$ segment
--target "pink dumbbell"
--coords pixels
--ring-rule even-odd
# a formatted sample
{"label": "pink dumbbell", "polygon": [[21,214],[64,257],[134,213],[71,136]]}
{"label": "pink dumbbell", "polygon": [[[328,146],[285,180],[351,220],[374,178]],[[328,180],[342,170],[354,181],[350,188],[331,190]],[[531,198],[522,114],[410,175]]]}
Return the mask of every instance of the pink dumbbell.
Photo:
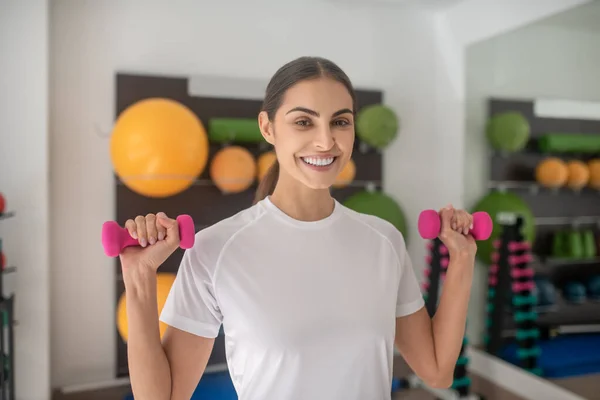
{"label": "pink dumbbell", "polygon": [[494,264],[489,267],[489,272],[492,276],[493,275],[497,274],[498,270],[498,265]]}
{"label": "pink dumbbell", "polygon": [[518,268],[515,268],[511,269],[511,275],[513,278],[532,277],[535,275],[534,270],[531,268],[520,269]]}
{"label": "pink dumbbell", "polygon": [[513,292],[533,291],[534,287],[534,283],[533,281],[530,281],[526,282],[515,282],[512,284]]}
{"label": "pink dumbbell", "polygon": [[[139,246],[138,240],[131,237],[127,229],[122,227],[116,221],[106,221],[102,227],[102,244],[106,255],[110,257],[115,257],[119,255],[124,248],[131,246]],[[180,248],[184,249],[188,249],[193,247],[195,239],[195,228],[193,220],[191,216],[183,214],[176,218],[178,223],[180,240]]]}
{"label": "pink dumbbell", "polygon": [[[445,268],[448,267],[449,263],[449,259],[445,257],[440,259],[440,263],[441,267]],[[426,255],[426,260],[425,260],[428,265],[431,264],[432,260],[432,256],[428,255],[427,257]]]}
{"label": "pink dumbbell", "polygon": [[495,276],[491,276],[488,278],[488,282],[490,286],[496,286],[497,284],[497,277]]}
{"label": "pink dumbbell", "polygon": [[[425,210],[420,213],[418,221],[418,230],[422,238],[427,239],[433,239],[439,236],[441,227],[441,223],[439,215],[437,211],[431,209],[429,210]],[[473,215],[473,228],[469,233],[477,240],[487,240],[491,235],[493,227],[493,223],[491,218],[487,212],[475,212]]]}
{"label": "pink dumbbell", "polygon": [[523,263],[527,263],[532,261],[532,255],[528,253],[524,253],[526,254],[518,255],[513,255],[509,256],[509,264],[513,265],[517,265]]}
{"label": "pink dumbbell", "polygon": [[[513,241],[509,242],[508,247],[509,251],[513,252],[515,251],[530,250],[531,247],[529,242],[520,242]],[[498,239],[494,241],[493,246],[496,250],[500,247],[501,243],[502,242]]]}

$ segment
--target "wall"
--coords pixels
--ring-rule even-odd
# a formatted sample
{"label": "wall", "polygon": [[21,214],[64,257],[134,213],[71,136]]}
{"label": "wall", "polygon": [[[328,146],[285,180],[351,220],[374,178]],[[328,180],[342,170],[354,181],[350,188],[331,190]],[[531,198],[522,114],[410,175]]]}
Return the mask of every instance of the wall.
{"label": "wall", "polygon": [[[103,255],[99,241],[101,223],[115,216],[111,166],[108,151],[110,127],[114,117],[114,75],[116,71],[168,74],[214,74],[266,79],[282,64],[301,55],[322,55],[334,60],[344,68],[357,86],[381,88],[386,92],[386,100],[402,117],[401,134],[389,150],[385,163],[385,183],[390,193],[401,201],[413,227],[422,208],[439,207],[446,201],[438,197],[440,185],[461,191],[452,179],[462,179],[455,157],[429,158],[443,153],[444,145],[453,139],[439,140],[435,129],[434,88],[431,78],[436,68],[430,16],[413,11],[404,14],[396,9],[313,3],[308,11],[286,4],[237,4],[234,13],[229,5],[200,5],[193,0],[169,2],[127,1],[78,2],[55,0],[51,9],[51,103],[52,236],[52,386],[70,385],[111,379],[114,375],[114,329],[113,262]],[[410,237],[410,250],[418,266],[424,258],[423,243],[414,229]],[[451,175],[425,171],[432,166]]]}
{"label": "wall", "polygon": [[15,218],[0,221],[0,235],[9,266],[17,266],[17,274],[5,275],[7,292],[15,292],[15,311],[18,325],[15,329],[15,367],[17,399],[47,400],[50,384],[50,343],[49,302],[50,298],[49,257],[48,112],[47,106],[48,84],[48,19],[47,0],[24,2],[0,2],[0,134],[2,138],[0,149],[0,190],[7,198],[7,210],[16,212]]}
{"label": "wall", "polygon": [[[600,37],[600,31],[595,33],[545,26],[541,23],[470,46],[467,52],[466,65],[466,82],[467,128],[465,146],[465,152],[468,156],[465,169],[465,203],[470,206],[486,193],[486,181],[489,174],[489,166],[484,129],[486,120],[487,98],[491,96],[528,99],[541,97],[580,100],[600,101],[600,80],[597,79],[600,62],[600,48],[597,44]],[[469,330],[472,340],[476,343],[481,341],[483,330],[487,268],[481,264],[477,269],[470,312],[471,317]]]}

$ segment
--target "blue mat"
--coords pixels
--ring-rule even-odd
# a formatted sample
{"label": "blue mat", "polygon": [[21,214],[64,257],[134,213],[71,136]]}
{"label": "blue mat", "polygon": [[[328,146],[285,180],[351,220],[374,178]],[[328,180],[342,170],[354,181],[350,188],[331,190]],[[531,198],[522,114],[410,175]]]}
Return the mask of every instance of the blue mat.
{"label": "blue mat", "polygon": [[[579,335],[562,335],[548,340],[540,341],[541,355],[538,361],[544,377],[553,378],[559,378],[584,375],[596,373],[600,373],[600,335],[596,334],[583,334]],[[510,343],[501,350],[500,356],[506,361],[516,365],[520,365],[520,361],[517,357],[516,351],[518,347],[516,343]]]}
{"label": "blue mat", "polygon": [[[223,372],[204,374],[190,400],[237,400],[238,398],[228,371]],[[129,395],[124,398],[124,400],[132,400],[134,399],[133,395]]]}

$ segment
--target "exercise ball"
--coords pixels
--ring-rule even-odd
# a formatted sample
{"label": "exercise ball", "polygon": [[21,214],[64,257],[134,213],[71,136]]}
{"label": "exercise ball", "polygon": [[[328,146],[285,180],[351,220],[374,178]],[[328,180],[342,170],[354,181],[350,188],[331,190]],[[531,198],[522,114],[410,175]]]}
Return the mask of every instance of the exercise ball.
{"label": "exercise ball", "polygon": [[207,135],[203,124],[192,111],[185,106],[173,100],[158,98],[149,98],[138,102],[130,106],[121,113],[117,120],[112,133],[110,144],[110,154],[115,173],[128,188],[141,195],[149,197],[162,198],[177,194],[189,188],[204,169],[207,163],[209,150]]}
{"label": "exercise ball", "polygon": [[591,159],[587,164],[589,172],[589,178],[588,185],[590,188],[600,190],[600,159]]}
{"label": "exercise ball", "polygon": [[548,157],[537,164],[535,171],[535,178],[538,183],[548,188],[558,188],[565,185],[569,176],[569,171],[565,162],[558,158],[554,157]]}
{"label": "exercise ball", "polygon": [[593,275],[587,282],[587,289],[588,297],[593,300],[596,301],[600,300],[600,275]]}
{"label": "exercise ball", "polygon": [[360,109],[356,117],[356,134],[362,141],[375,148],[382,149],[386,147],[396,138],[399,127],[399,121],[394,111],[390,108],[381,104],[375,104],[366,106]]}
{"label": "exercise ball", "polygon": [[263,153],[258,157],[257,164],[257,180],[261,181],[275,161],[277,160],[275,151],[269,151],[264,153]]}
{"label": "exercise ball", "polygon": [[521,150],[526,146],[530,136],[530,126],[528,121],[521,113],[512,111],[496,114],[489,119],[486,126],[486,134],[489,142],[492,148],[499,151],[513,152]]}
{"label": "exercise ball", "polygon": [[589,180],[590,174],[588,166],[584,162],[577,160],[570,160],[566,165],[568,171],[567,186],[572,189],[577,190],[581,189],[587,185]]}
{"label": "exercise ball", "polygon": [[385,220],[394,225],[403,235],[406,242],[408,240],[408,236],[406,220],[405,216],[399,204],[389,196],[381,192],[360,191],[347,198],[343,203],[347,207],[357,212],[376,216]]}
{"label": "exercise ball", "polygon": [[484,211],[490,215],[494,224],[491,236],[486,241],[478,241],[478,245],[477,256],[479,260],[489,265],[492,264],[491,255],[494,250],[493,245],[493,241],[499,238],[502,228],[501,223],[498,219],[498,214],[505,212],[518,214],[523,218],[522,233],[526,241],[533,243],[535,238],[535,218],[528,204],[520,197],[514,193],[493,191],[484,196],[473,208],[471,212]]}
{"label": "exercise ball", "polygon": [[350,158],[344,167],[340,172],[336,178],[332,186],[335,188],[342,188],[347,186],[354,180],[356,173],[356,166],[353,160]]}
{"label": "exercise ball", "polygon": [[[171,273],[157,273],[157,311],[159,317],[169,293],[176,277],[176,275]],[[120,336],[124,342],[127,342],[128,334],[128,328],[126,308],[126,299],[125,292],[123,292],[117,304],[117,329]],[[162,338],[167,327],[163,322],[159,322],[160,337]]]}
{"label": "exercise ball", "polygon": [[213,158],[210,165],[210,176],[215,185],[224,193],[237,193],[242,192],[249,188],[254,182],[257,175],[257,168],[255,158],[246,148],[239,146],[227,146],[218,151]]}

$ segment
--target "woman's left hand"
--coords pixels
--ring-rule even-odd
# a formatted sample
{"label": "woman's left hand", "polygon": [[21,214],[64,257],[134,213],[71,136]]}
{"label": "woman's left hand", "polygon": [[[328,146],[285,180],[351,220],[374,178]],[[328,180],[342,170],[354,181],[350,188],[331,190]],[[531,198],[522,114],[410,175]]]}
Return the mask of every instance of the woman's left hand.
{"label": "woman's left hand", "polygon": [[455,254],[474,256],[477,250],[477,246],[474,238],[469,232],[472,227],[473,221],[472,215],[463,210],[455,209],[450,205],[439,211],[441,222],[440,239],[448,249],[450,255]]}

